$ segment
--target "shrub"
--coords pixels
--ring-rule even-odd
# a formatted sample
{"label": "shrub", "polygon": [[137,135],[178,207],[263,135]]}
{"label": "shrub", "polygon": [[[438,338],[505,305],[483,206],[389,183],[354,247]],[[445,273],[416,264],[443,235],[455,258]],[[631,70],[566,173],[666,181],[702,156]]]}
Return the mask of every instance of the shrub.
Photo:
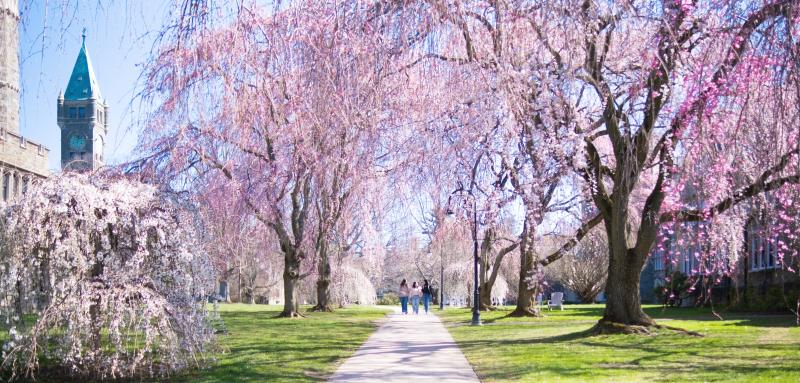
{"label": "shrub", "polygon": [[666,306],[673,307],[678,307],[682,306],[683,300],[691,296],[691,284],[686,275],[678,271],[674,271],[669,277],[665,285],[656,287],[654,291],[657,298],[660,302]]}
{"label": "shrub", "polygon": [[[0,302],[0,313],[10,320],[9,340],[3,347],[2,365],[11,378],[34,378],[41,358],[76,376],[98,379],[144,376],[163,376],[201,362],[213,340],[203,297],[213,290],[214,275],[206,258],[193,252],[192,228],[179,210],[152,187],[140,183],[79,175],[69,175],[49,179],[34,187],[16,203],[0,210],[0,290],[7,294]],[[24,311],[32,312],[37,319],[32,323],[22,323]]]}
{"label": "shrub", "polygon": [[379,306],[380,305],[398,305],[400,302],[398,295],[394,293],[388,292],[383,295],[378,301]]}

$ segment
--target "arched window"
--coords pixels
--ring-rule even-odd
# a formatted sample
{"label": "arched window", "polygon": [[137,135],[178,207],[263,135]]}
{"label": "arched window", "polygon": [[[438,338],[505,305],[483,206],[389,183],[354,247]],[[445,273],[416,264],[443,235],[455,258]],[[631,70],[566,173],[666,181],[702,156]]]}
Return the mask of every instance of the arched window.
{"label": "arched window", "polygon": [[9,173],[5,173],[4,175],[3,173],[2,184],[2,197],[3,201],[8,201],[9,199],[9,192],[10,175]]}

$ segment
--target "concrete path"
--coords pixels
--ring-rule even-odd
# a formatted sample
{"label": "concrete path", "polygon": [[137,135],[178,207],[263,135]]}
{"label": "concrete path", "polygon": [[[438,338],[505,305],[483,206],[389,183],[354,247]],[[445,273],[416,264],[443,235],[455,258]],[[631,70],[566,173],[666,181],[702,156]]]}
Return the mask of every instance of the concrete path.
{"label": "concrete path", "polygon": [[402,315],[398,311],[388,315],[387,320],[378,329],[360,348],[352,357],[345,361],[329,381],[338,383],[353,382],[377,382],[381,383],[396,382],[408,383],[441,382],[478,383],[478,379],[472,368],[438,317],[432,314]]}

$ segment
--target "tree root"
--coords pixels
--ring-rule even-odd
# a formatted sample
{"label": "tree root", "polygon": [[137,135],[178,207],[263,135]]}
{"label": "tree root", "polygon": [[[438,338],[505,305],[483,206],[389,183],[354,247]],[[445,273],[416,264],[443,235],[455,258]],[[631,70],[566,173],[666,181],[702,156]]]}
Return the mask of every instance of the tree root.
{"label": "tree root", "polygon": [[653,331],[654,329],[675,331],[684,335],[699,337],[704,337],[700,333],[679,328],[670,326],[656,324],[655,322],[645,322],[637,324],[626,324],[604,320],[600,320],[595,326],[590,329],[591,335],[605,335],[618,334],[641,335],[656,335]]}
{"label": "tree root", "polygon": [[643,335],[650,335],[651,333],[650,329],[654,325],[640,324],[627,324],[616,322],[600,320],[591,330],[592,335],[626,334]]}
{"label": "tree root", "polygon": [[292,319],[306,318],[306,316],[298,312],[294,311],[283,311],[275,318],[294,318]]}
{"label": "tree root", "polygon": [[538,311],[533,310],[529,308],[525,309],[520,308],[516,308],[515,310],[505,316],[508,317],[542,317],[543,315]]}
{"label": "tree root", "polygon": [[310,312],[334,312],[334,309],[329,305],[320,305],[318,304],[308,310]]}
{"label": "tree root", "polygon": [[682,334],[685,335],[697,337],[705,337],[702,334],[694,331],[687,330],[680,328],[671,326],[661,325],[655,325],[656,328],[674,331]]}

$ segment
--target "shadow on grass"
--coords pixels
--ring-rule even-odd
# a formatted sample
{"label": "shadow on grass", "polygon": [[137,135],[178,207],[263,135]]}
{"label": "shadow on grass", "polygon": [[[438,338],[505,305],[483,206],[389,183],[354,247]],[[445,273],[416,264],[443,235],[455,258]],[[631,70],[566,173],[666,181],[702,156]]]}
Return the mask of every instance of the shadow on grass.
{"label": "shadow on grass", "polygon": [[[778,371],[785,376],[800,374],[800,364],[795,363],[793,359],[767,358],[753,360],[751,352],[757,355],[788,355],[796,350],[796,344],[754,344],[748,346],[748,353],[731,355],[729,350],[682,336],[673,338],[622,335],[611,338],[594,338],[588,330],[540,338],[501,340],[475,340],[459,342],[461,348],[474,354],[489,349],[501,352],[508,347],[506,357],[513,361],[520,357],[525,357],[526,363],[510,362],[514,365],[496,361],[485,367],[477,369],[482,380],[487,381],[529,380],[535,376],[538,381],[558,380],[563,381],[603,381],[607,379],[626,381],[626,374],[634,374],[636,381],[643,378],[653,382],[684,381],[689,378],[696,381],[723,381],[735,377],[744,381],[761,379]],[[550,346],[526,349],[524,356],[516,346],[525,345],[535,346],[563,342],[567,344],[561,354]],[[539,353],[538,357],[527,359],[532,354]]]}
{"label": "shadow on grass", "polygon": [[[513,369],[490,368],[480,370],[479,375],[482,381],[512,381],[516,380],[527,381],[536,375],[536,381],[574,381],[578,382],[601,381],[629,381],[624,377],[630,375],[638,377],[647,376],[647,381],[654,382],[711,381],[725,381],[735,378],[739,381],[750,381],[749,377],[756,379],[774,374],[775,368],[766,363],[762,365],[748,365],[744,359],[740,364],[734,363],[713,365],[709,366],[701,363],[684,362],[666,363],[651,363],[660,361],[655,355],[651,361],[641,360],[634,360],[622,363],[610,363],[588,364],[584,366],[564,366],[557,363],[517,366]],[[800,374],[800,367],[784,366],[780,369],[782,374]],[[639,381],[637,377],[630,381]]]}
{"label": "shadow on grass", "polygon": [[[736,326],[773,327],[789,327],[796,326],[796,317],[790,313],[761,313],[733,312],[722,309],[716,310],[719,316],[715,315],[711,308],[705,307],[682,307],[646,306],[643,310],[657,322],[667,320],[705,321],[710,322],[731,321],[725,325]],[[502,315],[503,311],[488,312],[488,318],[483,319],[483,324],[539,324],[544,323],[551,318],[561,321],[595,321],[603,316],[604,305],[581,306],[571,306],[567,305],[563,311],[543,311],[544,317],[511,317],[509,311]],[[465,316],[465,319],[454,322],[463,325],[470,323],[470,318]]]}

